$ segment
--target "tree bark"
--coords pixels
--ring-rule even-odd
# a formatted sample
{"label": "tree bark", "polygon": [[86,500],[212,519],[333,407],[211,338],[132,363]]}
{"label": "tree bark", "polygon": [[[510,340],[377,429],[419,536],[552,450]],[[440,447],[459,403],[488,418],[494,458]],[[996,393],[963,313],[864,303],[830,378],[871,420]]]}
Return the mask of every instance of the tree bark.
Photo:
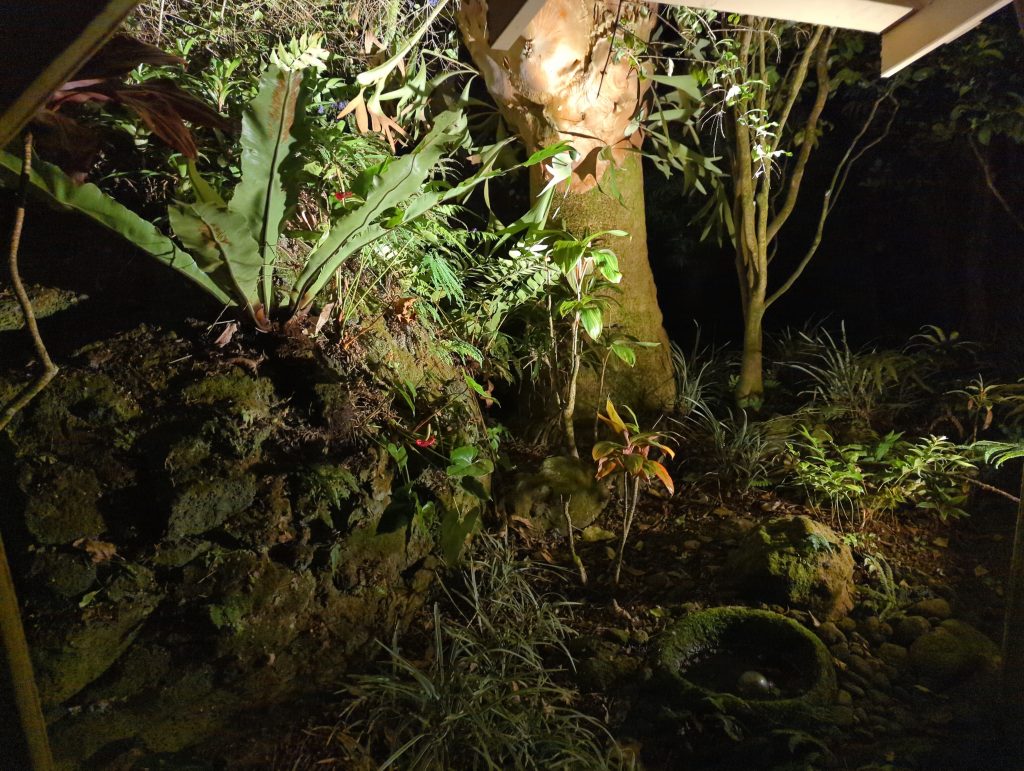
{"label": "tree bark", "polygon": [[[580,377],[579,418],[588,419],[607,394],[636,408],[665,408],[673,405],[675,394],[671,357],[647,252],[642,166],[637,152],[642,133],[628,131],[649,83],[637,70],[637,63],[628,50],[631,39],[647,41],[656,21],[655,5],[614,0],[550,0],[506,52],[489,48],[487,22],[487,0],[463,0],[457,17],[463,38],[502,114],[531,152],[560,141],[570,142],[578,154],[573,175],[557,196],[555,222],[576,236],[608,229],[627,230],[629,238],[609,239],[609,246],[617,253],[623,277],[618,307],[611,311],[610,323],[620,325],[610,333],[629,334],[642,341],[659,342],[659,348],[639,350],[637,368],[629,371],[610,362],[604,389],[598,389],[599,377]],[[602,192],[614,182],[622,203]],[[536,173],[530,180],[535,195],[545,181]]]}
{"label": "tree bark", "polygon": [[[617,255],[623,278],[606,314],[606,329],[602,336],[610,338],[629,336],[644,342],[657,343],[655,348],[644,347],[636,349],[637,363],[632,369],[610,357],[602,386],[599,372],[588,370],[581,372],[576,404],[578,418],[591,422],[598,408],[603,407],[606,397],[627,404],[634,409],[656,411],[672,407],[675,397],[675,384],[668,336],[664,330],[657,289],[650,266],[647,243],[642,164],[638,154],[632,153],[615,169],[606,171],[606,176],[614,173],[616,186],[627,206],[595,187],[584,193],[567,192],[556,200],[555,218],[560,227],[575,235],[610,229],[620,229],[630,234],[623,238],[609,238],[606,243]],[[534,185],[541,183],[536,175]]]}
{"label": "tree bark", "polygon": [[748,301],[745,308],[744,332],[740,373],[735,392],[737,404],[742,409],[759,409],[763,401],[763,319],[765,311],[764,294],[760,296],[752,296]]}

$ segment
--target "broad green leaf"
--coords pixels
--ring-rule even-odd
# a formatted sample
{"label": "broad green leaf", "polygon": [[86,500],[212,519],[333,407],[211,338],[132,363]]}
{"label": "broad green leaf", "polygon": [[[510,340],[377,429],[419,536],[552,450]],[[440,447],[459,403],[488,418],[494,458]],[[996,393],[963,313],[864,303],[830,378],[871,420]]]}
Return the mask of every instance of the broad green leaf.
{"label": "broad green leaf", "polygon": [[635,351],[631,346],[615,340],[610,346],[611,352],[630,367],[634,367],[637,359]]}
{"label": "broad green leaf", "polygon": [[610,455],[617,451],[622,449],[622,445],[618,443],[604,440],[597,442],[592,449],[592,458],[597,461]]}
{"label": "broad green leaf", "polygon": [[194,160],[188,158],[187,165],[188,175],[199,202],[215,204],[224,207],[226,203],[216,190],[203,179],[198,170]]}
{"label": "broad green leaf", "polygon": [[600,308],[596,307],[588,307],[580,311],[580,320],[589,337],[593,340],[599,339],[603,329],[603,314]]}
{"label": "broad green leaf", "polygon": [[[30,179],[33,195],[51,205],[81,213],[124,238],[148,254],[177,271],[204,289],[218,301],[228,305],[235,305],[231,297],[196,262],[194,256],[180,248],[152,224],[122,205],[91,183],[79,185],[56,166],[34,158]],[[13,187],[18,184],[22,160],[9,153],[0,150],[0,173],[4,186]]]}
{"label": "broad green leaf", "polygon": [[450,458],[453,465],[459,465],[468,464],[474,461],[479,451],[471,445],[465,445],[453,449],[450,453]]}
{"label": "broad green leaf", "polygon": [[446,510],[441,518],[440,527],[440,544],[445,562],[450,565],[455,564],[460,556],[467,537],[474,531],[479,521],[479,509],[475,508],[464,516],[454,509]]}
{"label": "broad green leaf", "polygon": [[368,187],[363,205],[339,219],[310,254],[296,284],[299,297],[298,308],[307,308],[337,269],[349,256],[386,233],[386,229],[380,219],[387,210],[406,203],[405,221],[412,221],[438,203],[444,196],[440,193],[422,195],[414,199],[441,159],[453,147],[459,145],[466,128],[466,119],[459,110],[440,114],[430,131],[413,151],[388,163]]}
{"label": "broad green leaf", "polygon": [[650,77],[654,82],[674,88],[680,91],[696,101],[700,101],[703,96],[695,78],[691,75],[677,75],[673,76],[661,75],[654,75]]}
{"label": "broad green leaf", "polygon": [[301,71],[286,71],[272,65],[264,72],[257,95],[249,104],[243,118],[241,141],[241,179],[229,203],[230,210],[244,217],[256,239],[261,265],[263,302],[269,308],[272,301],[272,277],[277,245],[287,214],[289,195],[284,186],[286,174],[281,173],[295,139],[296,120],[303,76]]}

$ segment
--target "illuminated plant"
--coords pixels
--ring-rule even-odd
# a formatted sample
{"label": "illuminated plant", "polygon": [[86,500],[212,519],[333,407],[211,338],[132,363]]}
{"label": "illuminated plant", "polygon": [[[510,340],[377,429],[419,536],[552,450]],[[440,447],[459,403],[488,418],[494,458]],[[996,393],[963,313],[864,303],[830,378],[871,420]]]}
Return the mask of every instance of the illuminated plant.
{"label": "illuminated plant", "polygon": [[598,415],[599,420],[608,425],[621,440],[614,441],[608,440],[598,442],[593,447],[592,456],[598,465],[596,477],[600,479],[613,475],[621,475],[622,488],[623,526],[614,574],[614,583],[618,585],[627,538],[634,519],[641,486],[646,486],[656,479],[662,483],[671,496],[674,492],[674,483],[665,466],[659,461],[650,457],[652,449],[664,456],[674,458],[675,452],[665,444],[664,432],[640,432],[635,414],[629,407],[625,407],[632,419],[630,423],[623,420],[610,399],[606,402],[605,413]]}

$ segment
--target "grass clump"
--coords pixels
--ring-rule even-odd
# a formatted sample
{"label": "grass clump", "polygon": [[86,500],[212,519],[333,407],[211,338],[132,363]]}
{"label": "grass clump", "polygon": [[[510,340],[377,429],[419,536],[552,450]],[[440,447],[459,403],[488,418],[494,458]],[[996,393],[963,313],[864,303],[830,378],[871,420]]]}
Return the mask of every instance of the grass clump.
{"label": "grass clump", "polygon": [[413,661],[390,646],[388,663],[384,671],[356,676],[346,690],[353,698],[330,737],[331,751],[343,748],[353,765],[426,771],[436,769],[586,769],[625,768],[604,725],[578,709],[579,691],[563,682],[564,669],[557,661],[573,666],[564,642],[573,632],[565,622],[571,606],[557,595],[540,593],[533,586],[544,580],[542,569],[516,559],[504,542],[483,537],[463,572],[448,581],[442,601],[433,605],[432,640],[421,661]]}

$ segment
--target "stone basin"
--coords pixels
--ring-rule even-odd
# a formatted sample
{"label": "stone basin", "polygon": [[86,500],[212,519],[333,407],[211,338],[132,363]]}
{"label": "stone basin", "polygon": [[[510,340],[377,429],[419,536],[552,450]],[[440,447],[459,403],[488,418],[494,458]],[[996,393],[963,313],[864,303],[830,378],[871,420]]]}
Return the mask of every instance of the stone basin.
{"label": "stone basin", "polygon": [[826,647],[814,634],[792,619],[772,612],[741,607],[720,607],[691,614],[669,625],[659,639],[656,649],[657,665],[666,697],[672,703],[689,708],[707,706],[709,698],[727,713],[773,724],[790,725],[824,720],[836,696],[836,679],[831,657]]}

